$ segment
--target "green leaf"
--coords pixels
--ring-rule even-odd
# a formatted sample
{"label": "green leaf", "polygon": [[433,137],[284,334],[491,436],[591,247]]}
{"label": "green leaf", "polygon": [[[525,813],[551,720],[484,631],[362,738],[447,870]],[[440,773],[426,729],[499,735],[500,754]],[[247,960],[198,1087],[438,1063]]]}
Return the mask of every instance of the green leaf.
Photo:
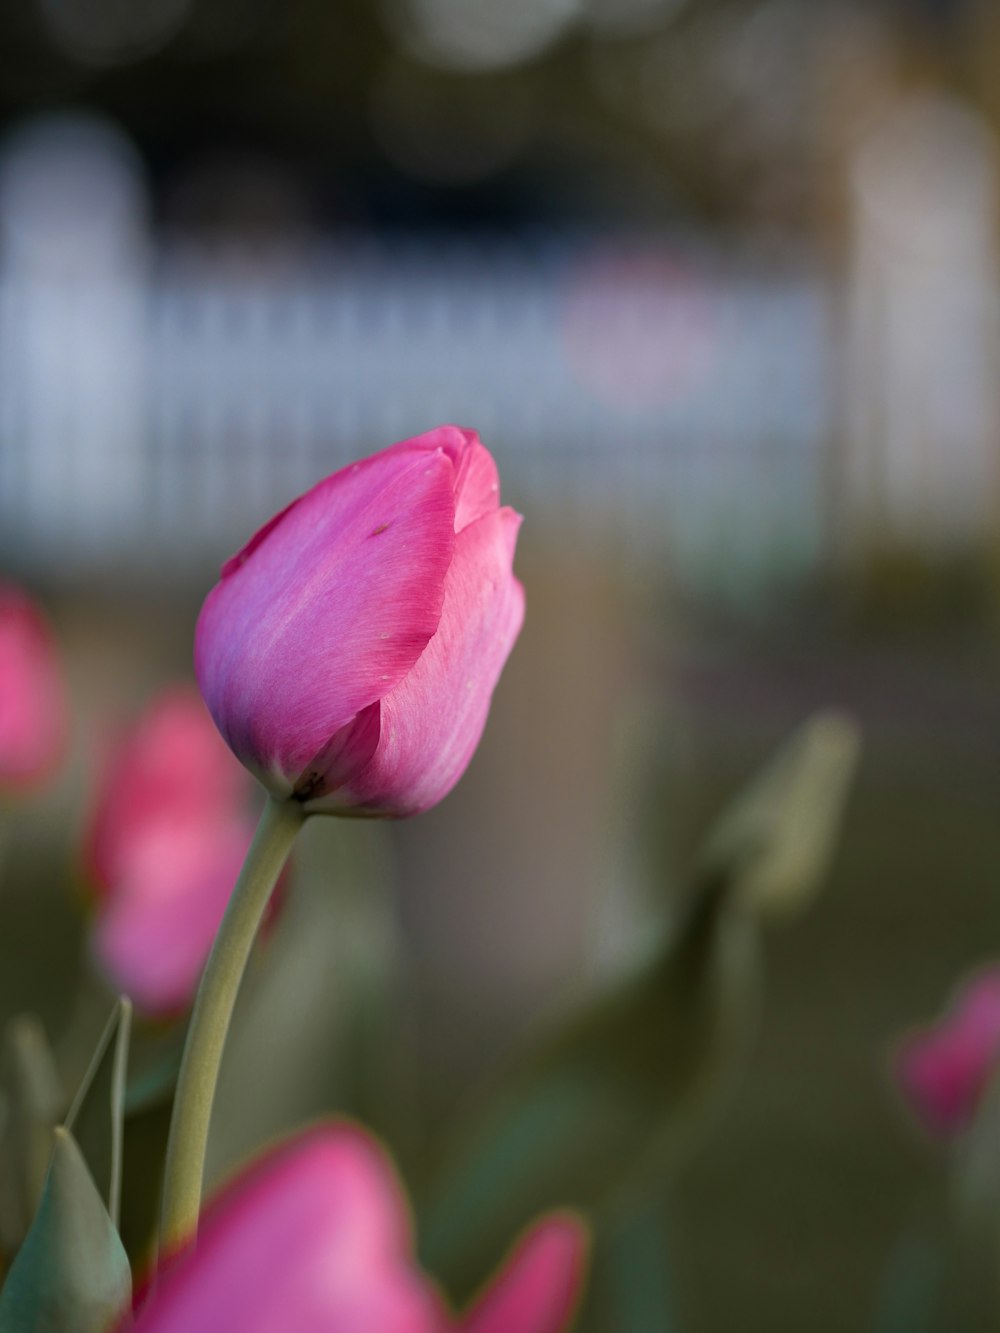
{"label": "green leaf", "polygon": [[942,1245],[940,1236],[925,1222],[906,1229],[895,1246],[884,1273],[876,1305],[874,1324],[874,1333],[940,1333],[950,1325],[936,1321],[941,1312]]}
{"label": "green leaf", "polygon": [[728,1097],[747,1056],[756,1026],[759,990],[759,915],[766,909],[801,902],[814,892],[829,857],[859,747],[852,723],[824,715],[808,723],[717,823],[673,923],[647,962],[635,966],[614,986],[520,1055],[503,1080],[448,1136],[436,1171],[418,1192],[423,1258],[460,1300],[488,1270],[495,1256],[539,1211],[567,1205],[598,1216],[634,1190],[653,1189],[699,1145]]}
{"label": "green leaf", "polygon": [[658,1175],[687,1157],[743,1059],[754,1028],[757,1008],[757,945],[753,921],[741,907],[715,894],[679,941],[668,943],[654,960],[525,1055],[492,1097],[479,1107],[452,1139],[443,1164],[424,1197],[419,1228],[426,1264],[460,1300],[486,1274],[495,1258],[534,1215],[556,1205],[596,1212],[654,1167]]}
{"label": "green leaf", "polygon": [[700,876],[710,879],[726,876],[739,894],[756,907],[767,910],[797,909],[813,896],[824,877],[834,849],[860,754],[860,734],[855,723],[845,715],[828,711],[811,717],[717,822],[709,835],[699,865]]}
{"label": "green leaf", "polygon": [[587,1281],[585,1303],[574,1329],[578,1333],[664,1333],[674,1333],[680,1326],[670,1259],[670,1229],[666,1197],[661,1189],[642,1198],[634,1197],[627,1205],[597,1220],[593,1257]]}
{"label": "green leaf", "polygon": [[666,1333],[678,1327],[675,1300],[668,1259],[668,1230],[665,1201],[657,1196],[626,1213],[612,1224],[604,1262],[606,1286],[612,1311],[611,1326],[619,1333],[647,1333],[654,1329],[659,1333]]}
{"label": "green leaf", "polygon": [[54,1060],[41,1023],[34,1015],[21,1015],[7,1023],[0,1046],[0,1252],[10,1255],[16,1251],[30,1227],[44,1183],[51,1151],[52,1131],[65,1110],[63,1096]]}
{"label": "green leaf", "polygon": [[132,1014],[131,1001],[121,996],[116,1002],[65,1122],[67,1128],[72,1131],[108,1208],[112,1223],[118,1226],[120,1209],[126,1081]]}
{"label": "green leaf", "polygon": [[128,1309],[131,1293],[130,1269],[123,1247],[72,1134],[62,1126],[54,1131],[54,1151],[36,1218],[0,1292],[0,1333],[106,1333]]}

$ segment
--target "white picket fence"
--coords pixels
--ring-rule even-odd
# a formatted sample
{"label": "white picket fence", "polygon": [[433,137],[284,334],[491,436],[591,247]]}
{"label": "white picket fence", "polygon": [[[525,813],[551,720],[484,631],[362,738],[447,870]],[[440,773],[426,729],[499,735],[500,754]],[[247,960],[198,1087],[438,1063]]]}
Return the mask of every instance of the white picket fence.
{"label": "white picket fence", "polygon": [[674,560],[681,573],[710,581],[800,575],[824,556],[824,462],[831,433],[829,298],[819,279],[801,271],[766,275],[662,245],[382,240],[342,237],[284,264],[234,252],[210,254],[177,244],[153,262],[95,272],[0,269],[0,559],[49,573],[160,569],[175,578],[215,560],[286,499],[353,456],[447,420],[475,426],[500,458],[506,493],[526,510],[576,515],[579,527]]}

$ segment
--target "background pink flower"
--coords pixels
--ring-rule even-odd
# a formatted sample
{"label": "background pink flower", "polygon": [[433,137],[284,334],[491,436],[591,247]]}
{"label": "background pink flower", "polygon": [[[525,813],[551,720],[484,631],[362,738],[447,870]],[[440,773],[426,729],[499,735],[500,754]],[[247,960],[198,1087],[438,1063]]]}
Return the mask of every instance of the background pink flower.
{"label": "background pink flower", "polygon": [[213,1333],[234,1328],[243,1333],[270,1333],[281,1328],[303,1333],[529,1333],[561,1333],[568,1328],[584,1277],[586,1234],[579,1220],[560,1215],[542,1219],[529,1231],[472,1309],[458,1321],[448,1312],[432,1282],[416,1267],[408,1208],[392,1166],[378,1145],[359,1127],[331,1124],[308,1131],[261,1157],[204,1212],[196,1247],[183,1253],[159,1273],[152,1297],[138,1315],[132,1333]]}
{"label": "background pink flower", "polygon": [[97,906],[90,939],[93,956],[110,984],[150,1015],[169,1015],[185,1008],[192,998],[253,835],[254,826],[245,809],[251,782],[223,742],[195,689],[175,686],[164,691],[122,737],[108,760],[85,840],[85,861]]}
{"label": "background pink flower", "polygon": [[90,945],[96,962],[114,989],[129,996],[138,1008],[149,1014],[165,1015],[182,1010],[192,1001],[213,941],[253,836],[253,822],[240,816],[205,816],[198,820],[150,819],[137,828],[123,847],[116,879],[100,906],[93,925]]}
{"label": "background pink flower", "polygon": [[980,973],[960,988],[942,1019],[935,1025],[911,1034],[900,1043],[894,1060],[898,1081],[915,1113],[931,1133],[944,1137],[950,1137],[965,1129],[973,1117],[982,1094],[997,1065],[1000,1048],[1000,966]]}
{"label": "background pink flower", "polygon": [[68,712],[65,686],[56,642],[41,611],[23,592],[9,584],[0,584],[0,789],[21,789],[41,783],[53,770],[65,750],[68,728]]}
{"label": "background pink flower", "polygon": [[172,685],[163,690],[113,743],[107,757],[85,839],[86,866],[98,891],[117,883],[132,840],[150,822],[172,821],[178,826],[203,821],[209,813],[225,818],[234,811],[243,809],[250,789],[246,776],[223,743],[195,688],[187,685]]}

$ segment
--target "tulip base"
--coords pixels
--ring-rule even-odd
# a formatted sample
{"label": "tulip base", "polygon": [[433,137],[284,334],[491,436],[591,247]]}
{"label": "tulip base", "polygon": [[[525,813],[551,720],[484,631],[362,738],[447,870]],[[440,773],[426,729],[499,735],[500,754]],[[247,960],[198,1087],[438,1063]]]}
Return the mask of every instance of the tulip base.
{"label": "tulip base", "polygon": [[279,800],[269,797],[206,965],[193,1010],[178,1079],[166,1157],[160,1242],[161,1254],[171,1254],[195,1238],[200,1207],[209,1127],[222,1055],[241,981],[264,913],[306,813],[296,800]]}

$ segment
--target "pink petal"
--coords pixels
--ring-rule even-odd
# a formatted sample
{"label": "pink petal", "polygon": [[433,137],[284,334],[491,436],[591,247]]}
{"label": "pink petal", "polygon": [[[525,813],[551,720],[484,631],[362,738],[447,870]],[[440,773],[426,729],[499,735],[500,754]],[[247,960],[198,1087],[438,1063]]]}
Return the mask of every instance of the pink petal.
{"label": "pink petal", "polygon": [[454,467],[444,451],[389,450],[328,477],[264,528],[225,569],[222,580],[208,596],[198,622],[195,653],[196,674],[212,715],[235,754],[278,794],[287,795],[314,758],[329,745],[335,733],[398,684],[416,662],[440,622],[445,577],[454,551]]}
{"label": "pink petal", "polygon": [[895,1063],[898,1081],[914,1110],[930,1132],[946,1138],[961,1132],[971,1120],[1000,1056],[1000,970],[993,969],[980,974],[959,990],[944,1017],[937,1025],[903,1039],[896,1052]]}
{"label": "pink petal", "polygon": [[158,1279],[152,1299],[137,1317],[131,1333],[369,1333],[439,1333],[437,1303],[428,1285],[413,1267],[406,1207],[391,1167],[374,1141],[357,1128],[323,1127],[295,1139],[260,1159],[205,1212],[195,1249],[179,1256]]}
{"label": "pink petal", "polygon": [[112,750],[104,772],[86,840],[88,868],[98,890],[106,890],[120,879],[122,861],[133,835],[151,820],[158,821],[167,815],[179,821],[202,821],[208,813],[225,819],[242,807],[247,794],[248,778],[222,740],[202,700],[193,686],[170,686],[155,699]]}
{"label": "pink petal", "polygon": [[484,514],[495,511],[499,504],[499,478],[495,462],[474,431],[450,425],[446,425],[393,446],[396,451],[443,449],[451,459],[455,470],[455,495],[456,499],[455,532],[459,532]]}
{"label": "pink petal", "polygon": [[25,594],[10,585],[0,585],[0,789],[33,786],[47,777],[64,752],[68,726],[67,700],[55,641],[42,614]]}
{"label": "pink petal", "polygon": [[209,810],[197,820],[172,818],[169,811],[135,829],[121,855],[120,878],[101,904],[90,943],[97,963],[115,989],[130,996],[138,1008],[151,1015],[168,1015],[186,1008],[192,1001],[215,936],[253,835],[253,823],[241,818],[215,818]]}
{"label": "pink petal", "polygon": [[570,1215],[550,1215],[534,1225],[509,1257],[499,1273],[457,1326],[461,1333],[563,1333],[571,1324],[581,1293],[586,1269],[588,1238],[586,1229],[580,1220]]}
{"label": "pink petal", "polygon": [[454,559],[447,577],[439,629],[410,673],[381,700],[381,735],[373,759],[356,778],[318,807],[348,811],[352,808],[398,816],[425,810],[444,797],[464,772],[484,729],[493,690],[520,630],[524,612],[523,588],[510,570],[520,517],[507,507],[484,516],[457,535]]}

